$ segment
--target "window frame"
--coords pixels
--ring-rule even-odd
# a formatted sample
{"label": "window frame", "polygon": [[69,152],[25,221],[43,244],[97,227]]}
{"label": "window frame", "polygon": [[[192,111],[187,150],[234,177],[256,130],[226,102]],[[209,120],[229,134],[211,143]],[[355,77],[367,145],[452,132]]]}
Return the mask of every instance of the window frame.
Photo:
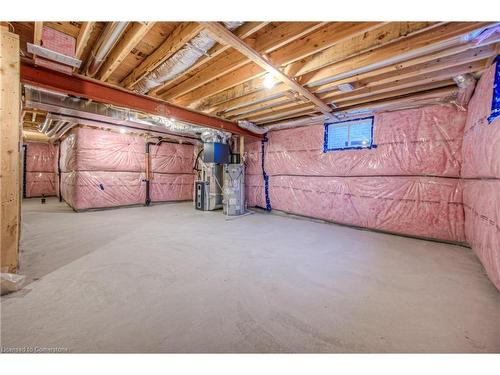
{"label": "window frame", "polygon": [[[374,143],[373,136],[373,132],[375,120],[374,116],[370,116],[366,117],[353,119],[337,122],[324,122],[324,139],[323,152],[335,151],[354,150],[364,150],[378,147]],[[370,143],[366,146],[350,146],[338,148],[328,148],[328,142],[329,126],[338,127],[347,124],[348,126],[348,139],[349,143],[351,142],[350,137],[350,127],[354,124],[349,124],[351,123],[371,119],[371,124]]]}

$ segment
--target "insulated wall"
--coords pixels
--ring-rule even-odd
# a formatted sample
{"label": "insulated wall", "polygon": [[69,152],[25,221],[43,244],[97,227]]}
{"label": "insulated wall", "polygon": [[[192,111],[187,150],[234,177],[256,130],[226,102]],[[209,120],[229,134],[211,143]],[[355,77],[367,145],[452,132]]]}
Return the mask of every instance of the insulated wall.
{"label": "insulated wall", "polygon": [[55,146],[49,143],[33,142],[26,142],[25,165],[25,182],[26,186],[25,191],[26,197],[56,196],[56,175],[54,169],[57,151]]}
{"label": "insulated wall", "polygon": [[488,119],[492,110],[493,87],[495,74],[495,65],[491,65],[483,74],[477,85],[473,96],[469,103],[467,120],[464,133],[462,174],[464,186],[465,232],[467,241],[480,259],[490,278],[500,291],[500,120],[499,118],[488,124]]}
{"label": "insulated wall", "polygon": [[[414,109],[376,114],[374,121],[373,142],[377,148],[354,150],[323,151],[324,127],[322,123],[311,126],[269,132],[264,147],[264,170],[268,178],[268,195],[270,206],[274,209],[336,222],[415,236],[460,242],[465,242],[462,200],[462,188],[460,181],[462,135],[467,114],[450,105],[437,105]],[[266,207],[266,182],[262,175],[262,145],[258,142],[249,145],[247,149],[247,197],[249,205]]]}
{"label": "insulated wall", "polygon": [[[146,198],[145,167],[146,167],[145,138],[141,135],[84,127],[77,127],[62,141],[60,161],[61,173],[61,193],[66,202],[76,210],[143,204]],[[150,194],[152,201],[167,201],[190,200],[192,196],[194,176],[192,170],[194,146],[187,144],[162,143],[150,146],[150,160],[151,172]]]}
{"label": "insulated wall", "polygon": [[161,143],[158,145],[152,145],[150,149],[152,177],[151,182],[151,190],[150,195],[152,202],[192,200],[194,180],[195,176],[193,172],[194,158],[194,146],[189,144],[165,143]]}

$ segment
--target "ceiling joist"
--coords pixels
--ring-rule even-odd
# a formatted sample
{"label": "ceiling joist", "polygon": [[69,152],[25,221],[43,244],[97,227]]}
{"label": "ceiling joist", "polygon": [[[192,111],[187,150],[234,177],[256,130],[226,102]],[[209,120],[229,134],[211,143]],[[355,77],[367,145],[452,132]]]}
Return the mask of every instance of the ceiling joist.
{"label": "ceiling joist", "polygon": [[132,89],[140,80],[170,57],[194,37],[202,30],[202,26],[198,23],[190,22],[188,23],[181,23],[154,52],[150,55],[126,77],[122,80],[121,84],[128,89]]}
{"label": "ceiling joist", "polygon": [[125,33],[122,38],[108,56],[100,70],[99,79],[105,82],[124,60],[131,51],[151,29],[154,26],[155,22],[134,22]]}
{"label": "ceiling joist", "polygon": [[256,51],[250,47],[221,24],[216,22],[204,22],[202,23],[205,27],[219,42],[228,44],[234,48],[281,81],[291,89],[295,91],[310,101],[317,107],[319,111],[328,116],[329,116],[332,108],[295,81],[283,73],[273,65],[270,63]]}

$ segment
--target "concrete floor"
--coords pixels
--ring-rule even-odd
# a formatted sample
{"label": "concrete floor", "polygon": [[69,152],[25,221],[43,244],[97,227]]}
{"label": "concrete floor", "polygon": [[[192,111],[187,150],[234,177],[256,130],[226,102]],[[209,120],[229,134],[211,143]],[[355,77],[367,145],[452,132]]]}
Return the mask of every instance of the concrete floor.
{"label": "concrete floor", "polygon": [[38,199],[25,201],[23,209],[22,270],[31,282],[21,291],[1,298],[1,346],[6,347],[59,347],[74,352],[500,352],[500,295],[489,281],[476,257],[466,248],[262,213],[227,221],[221,212],[202,212],[194,210],[190,203],[171,204],[81,213],[76,213],[54,199],[42,206]]}

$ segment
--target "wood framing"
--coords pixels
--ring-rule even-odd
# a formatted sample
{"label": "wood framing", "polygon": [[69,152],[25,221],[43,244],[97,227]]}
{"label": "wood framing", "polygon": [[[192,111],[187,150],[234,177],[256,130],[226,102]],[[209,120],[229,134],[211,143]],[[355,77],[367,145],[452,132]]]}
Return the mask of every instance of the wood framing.
{"label": "wood framing", "polygon": [[1,178],[0,182],[1,196],[1,212],[0,216],[1,236],[1,272],[16,273],[18,266],[19,238],[20,230],[20,135],[21,130],[20,121],[20,59],[19,36],[10,32],[4,27],[0,25],[0,41],[1,45],[0,52],[0,121],[2,130],[0,156],[1,154]]}
{"label": "wood framing", "polygon": [[83,22],[81,28],[81,29],[78,35],[76,45],[75,56],[77,59],[81,59],[84,51],[86,47],[92,32],[95,25],[95,22]]}
{"label": "wood framing", "polygon": [[128,29],[117,45],[108,56],[100,70],[98,77],[101,81],[106,81],[117,68],[130,52],[138,43],[151,29],[155,23],[153,22],[134,22]]}
{"label": "wood framing", "polygon": [[[286,119],[301,118],[320,113],[328,115],[349,105],[361,105],[377,98],[386,100],[403,95],[410,95],[412,86],[422,90],[435,90],[452,84],[453,75],[465,72],[479,73],[497,55],[500,38],[497,33],[481,33],[486,29],[498,25],[493,22],[263,22],[244,22],[230,31],[224,23],[176,22],[130,22],[125,32],[113,46],[95,77],[104,82],[109,82],[126,90],[140,92],[163,103],[167,101],[175,106],[176,110],[187,109],[229,122],[236,128],[232,121],[251,120],[258,124],[281,122]],[[104,37],[108,22],[46,22],[43,24],[77,38],[77,57],[88,61],[91,45]],[[171,58],[201,32],[208,33],[215,41],[208,50],[204,49],[181,65]],[[40,23],[14,22],[13,26],[20,33],[22,51],[40,28]],[[154,72],[168,60],[172,63],[164,66],[170,78],[166,80],[159,78]],[[273,88],[266,88],[263,82],[269,71],[277,81]],[[35,123],[25,120],[27,128]],[[83,76],[89,76],[87,72],[80,70]]]}
{"label": "wood framing", "polygon": [[202,23],[211,34],[221,42],[228,44],[237,50],[278,79],[290,88],[306,98],[316,106],[320,111],[326,115],[329,115],[331,111],[330,107],[302,86],[283,73],[265,59],[256,51],[247,45],[240,39],[219,23],[215,22],[204,22]]}
{"label": "wood framing", "polygon": [[166,60],[188,42],[202,30],[202,26],[197,23],[182,23],[170,34],[164,42],[121,82],[123,86],[129,89],[133,88],[137,83],[140,80]]}

